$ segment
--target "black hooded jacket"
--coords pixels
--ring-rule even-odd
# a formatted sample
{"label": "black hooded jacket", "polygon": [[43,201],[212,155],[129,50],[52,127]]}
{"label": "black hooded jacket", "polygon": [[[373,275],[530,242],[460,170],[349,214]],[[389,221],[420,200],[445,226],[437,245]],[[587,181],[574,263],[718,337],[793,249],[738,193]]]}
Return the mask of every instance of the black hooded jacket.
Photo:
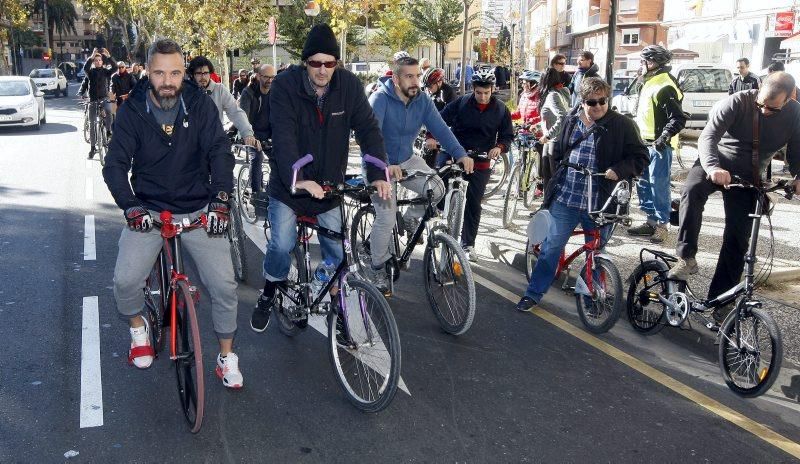
{"label": "black hooded jacket", "polygon": [[92,67],[93,61],[92,56],[87,60],[83,68],[88,80],[88,92],[91,101],[97,101],[107,98],[110,88],[111,77],[116,71],[113,60],[109,57],[103,55],[103,67],[99,68]]}

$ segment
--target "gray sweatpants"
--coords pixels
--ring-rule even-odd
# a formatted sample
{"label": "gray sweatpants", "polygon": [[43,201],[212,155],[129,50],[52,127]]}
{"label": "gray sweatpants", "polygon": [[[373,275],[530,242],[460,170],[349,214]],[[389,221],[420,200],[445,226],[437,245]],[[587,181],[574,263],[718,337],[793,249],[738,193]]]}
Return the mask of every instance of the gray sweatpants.
{"label": "gray sweatpants", "polygon": [[[188,252],[194,261],[198,270],[200,279],[210,293],[213,325],[218,338],[223,339],[232,339],[237,329],[237,310],[238,306],[237,285],[234,276],[229,241],[225,236],[211,237],[204,230],[198,229],[181,234],[182,250]],[[119,241],[119,249],[114,272],[114,293],[119,313],[126,318],[140,314],[144,306],[144,297],[143,290],[146,279],[162,247],[163,241],[159,230],[154,228],[148,233],[133,231],[125,227],[122,232]],[[198,217],[204,210],[191,214],[173,214],[175,222],[187,217],[192,220]],[[153,217],[158,219],[158,213],[151,211]]]}
{"label": "gray sweatpants", "polygon": [[[391,255],[392,238],[391,233],[396,221],[397,206],[396,201],[397,193],[396,188],[397,184],[394,184],[392,196],[389,200],[383,200],[376,193],[371,197],[376,213],[376,217],[372,227],[370,239],[370,245],[373,267],[378,267],[387,261]],[[424,195],[429,189],[433,190],[434,204],[439,202],[445,193],[445,186],[443,182],[427,164],[424,159],[413,154],[410,159],[400,164],[401,168],[411,174],[418,172],[434,174],[430,177],[417,177],[400,182],[402,187],[415,193],[412,198]],[[424,215],[426,205],[411,205],[407,210],[404,219],[419,218]]]}

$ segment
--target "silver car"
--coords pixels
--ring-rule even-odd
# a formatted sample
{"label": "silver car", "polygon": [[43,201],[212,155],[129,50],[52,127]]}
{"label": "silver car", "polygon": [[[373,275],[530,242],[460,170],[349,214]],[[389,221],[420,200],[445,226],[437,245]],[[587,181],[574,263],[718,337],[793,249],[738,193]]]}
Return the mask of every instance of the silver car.
{"label": "silver car", "polygon": [[44,93],[38,90],[32,79],[21,76],[0,76],[0,126],[25,126],[39,130],[46,121],[46,110],[44,100]]}

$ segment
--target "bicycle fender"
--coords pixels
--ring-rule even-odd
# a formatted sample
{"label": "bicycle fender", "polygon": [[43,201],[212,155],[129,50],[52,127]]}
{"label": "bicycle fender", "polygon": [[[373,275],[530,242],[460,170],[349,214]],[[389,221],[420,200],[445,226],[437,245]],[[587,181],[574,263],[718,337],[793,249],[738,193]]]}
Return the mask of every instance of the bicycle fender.
{"label": "bicycle fender", "polygon": [[612,256],[606,253],[603,252],[595,254],[595,258],[603,258],[611,262],[613,262]]}

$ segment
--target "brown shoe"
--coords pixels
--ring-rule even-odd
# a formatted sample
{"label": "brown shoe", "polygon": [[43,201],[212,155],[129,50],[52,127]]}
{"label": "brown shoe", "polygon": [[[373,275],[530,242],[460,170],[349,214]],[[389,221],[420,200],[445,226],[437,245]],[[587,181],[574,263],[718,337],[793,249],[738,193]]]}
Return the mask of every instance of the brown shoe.
{"label": "brown shoe", "polygon": [[668,236],[668,230],[666,225],[660,224],[654,227],[654,233],[650,237],[650,243],[662,243],[667,240]]}

